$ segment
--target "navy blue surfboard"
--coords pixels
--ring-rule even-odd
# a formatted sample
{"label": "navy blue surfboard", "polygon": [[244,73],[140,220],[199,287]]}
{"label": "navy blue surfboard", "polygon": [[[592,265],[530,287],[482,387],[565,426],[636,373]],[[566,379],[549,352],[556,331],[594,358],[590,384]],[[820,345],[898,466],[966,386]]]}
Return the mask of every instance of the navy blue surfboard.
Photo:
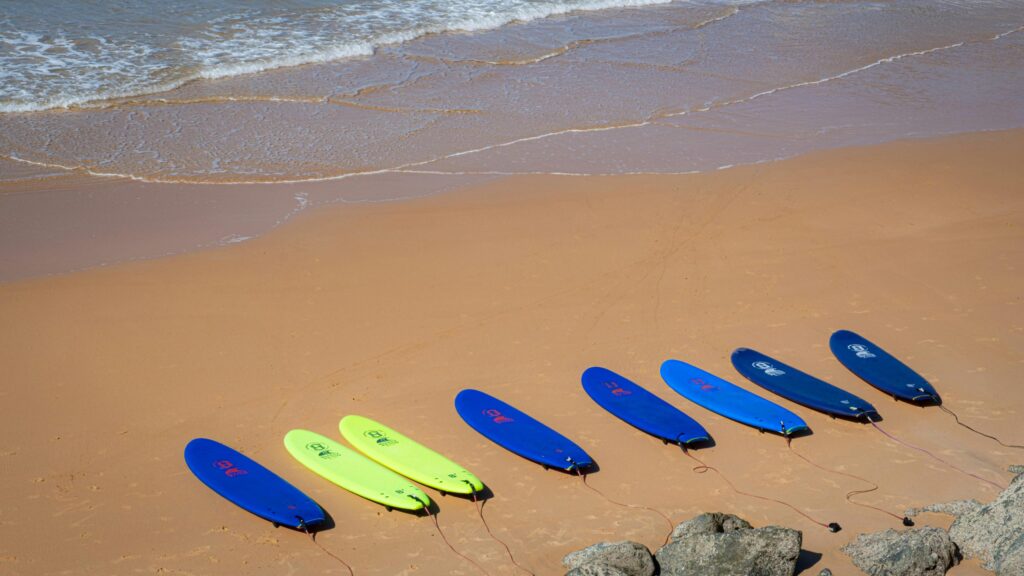
{"label": "navy blue surfboard", "polygon": [[464,389],[455,397],[455,408],[464,421],[475,430],[493,442],[518,455],[548,467],[569,471],[581,470],[593,465],[594,461],[583,449],[559,433],[505,402],[478,390]]}
{"label": "navy blue surfboard", "polygon": [[325,522],[324,512],[314,501],[299,490],[266,468],[232,448],[215,441],[203,438],[196,438],[189,442],[184,451],[184,457],[187,465],[196,477],[219,495],[247,511],[274,523],[298,529],[305,527],[312,529]]}
{"label": "navy blue surfboard", "polygon": [[786,436],[809,429],[804,420],[789,410],[692,365],[678,360],[670,360],[663,362],[660,370],[662,378],[670,388],[691,401],[711,411],[733,420],[764,431],[779,433]]}
{"label": "navy blue surfboard", "polygon": [[868,383],[882,391],[895,397],[912,403],[931,402],[941,404],[940,396],[930,383],[905,364],[862,336],[847,330],[840,330],[832,334],[830,341],[830,348],[838,360],[849,370]]}
{"label": "navy blue surfboard", "polygon": [[751,349],[739,348],[733,352],[731,359],[734,366],[741,375],[758,385],[785,398],[813,409],[835,416],[853,419],[870,419],[879,415],[871,404],[853,394],[834,386],[772,358]]}
{"label": "navy blue surfboard", "polygon": [[637,384],[609,370],[599,367],[590,367],[581,376],[583,388],[595,402],[610,413],[631,425],[645,432],[668,442],[676,442],[683,445],[710,440],[706,430],[695,420],[678,409]]}

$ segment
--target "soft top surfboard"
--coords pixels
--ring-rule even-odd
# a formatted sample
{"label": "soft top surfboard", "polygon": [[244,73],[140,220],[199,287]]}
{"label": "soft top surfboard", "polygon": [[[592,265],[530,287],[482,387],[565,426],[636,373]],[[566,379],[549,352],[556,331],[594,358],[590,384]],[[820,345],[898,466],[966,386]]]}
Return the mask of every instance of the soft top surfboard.
{"label": "soft top surfboard", "polygon": [[307,430],[296,429],[288,432],[284,439],[285,447],[299,462],[330,481],[355,494],[388,507],[416,511],[429,505],[430,500],[425,493],[406,479],[385,468],[362,455],[324,436]]}
{"label": "soft top surfboard", "polygon": [[941,404],[941,398],[932,385],[916,372],[878,346],[852,331],[840,330],[832,334],[830,341],[830,348],[838,360],[849,370],[868,383],[884,392],[906,401],[915,403],[930,402]]}
{"label": "soft top surfboard", "polygon": [[763,431],[773,432],[788,436],[800,431],[809,430],[804,420],[789,410],[690,364],[678,360],[670,359],[661,364],[660,372],[663,379],[670,388],[689,400],[715,413]]}
{"label": "soft top surfboard", "polygon": [[312,499],[271,471],[239,452],[221,443],[205,438],[196,438],[189,442],[184,451],[184,458],[188,467],[197,478],[222,497],[247,511],[274,523],[298,529],[304,527],[312,529],[325,522],[324,512]]}
{"label": "soft top surfboard", "polygon": [[640,430],[669,442],[676,442],[683,445],[710,440],[708,432],[695,420],[678,409],[637,384],[616,373],[601,367],[591,367],[584,371],[581,378],[583,388],[596,403],[615,416]]}
{"label": "soft top surfboard", "polygon": [[339,422],[339,429],[342,435],[350,444],[375,461],[419,483],[447,493],[470,494],[483,490],[484,485],[477,477],[454,462],[384,425],[371,419],[356,415],[348,415]]}
{"label": "soft top surfboard", "polygon": [[567,438],[521,411],[498,399],[478,390],[464,389],[455,397],[455,408],[464,421],[475,430],[495,443],[518,455],[546,466],[568,471],[582,470],[594,464],[593,460],[584,450]]}
{"label": "soft top surfboard", "polygon": [[739,348],[733,352],[731,359],[734,366],[743,376],[758,385],[781,396],[808,407],[835,416],[853,419],[868,419],[879,414],[871,404],[855,395],[798,370],[775,359],[751,349]]}

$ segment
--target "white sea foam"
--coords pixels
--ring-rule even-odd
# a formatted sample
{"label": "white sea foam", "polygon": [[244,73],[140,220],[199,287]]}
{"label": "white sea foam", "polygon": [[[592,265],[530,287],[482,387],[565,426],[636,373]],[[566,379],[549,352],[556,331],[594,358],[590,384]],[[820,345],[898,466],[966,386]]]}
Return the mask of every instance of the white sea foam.
{"label": "white sea foam", "polygon": [[[176,11],[157,3],[139,2],[133,7],[139,14],[97,15],[82,11],[79,17],[51,21],[40,15],[42,8],[29,5],[17,6],[0,21],[0,112],[26,112],[83,105],[99,101],[164,92],[198,79],[213,79],[249,74],[279,68],[369,55],[382,46],[402,43],[431,34],[450,32],[474,32],[579,11],[634,7],[668,3],[673,0],[431,0],[361,0],[326,6],[313,0],[298,3],[302,8],[283,13],[270,2],[258,10],[249,3],[190,0],[193,7]],[[221,13],[208,21],[195,19],[204,10]],[[66,9],[84,11],[90,9],[70,1]],[[119,21],[115,18],[135,18],[139,22]]]}

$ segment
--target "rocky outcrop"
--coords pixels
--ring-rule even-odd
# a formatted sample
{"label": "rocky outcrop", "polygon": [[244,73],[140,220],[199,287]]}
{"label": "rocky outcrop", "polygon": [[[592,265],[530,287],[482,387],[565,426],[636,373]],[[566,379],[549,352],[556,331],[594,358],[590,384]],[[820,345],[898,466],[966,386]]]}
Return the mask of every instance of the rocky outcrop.
{"label": "rocky outcrop", "polygon": [[655,553],[662,576],[793,576],[802,541],[801,531],[772,526],[754,529],[750,524],[736,516],[714,513],[699,516],[678,526],[673,533],[673,540]]}
{"label": "rocky outcrop", "polygon": [[994,572],[998,575],[1017,576],[1024,574],[1024,475],[1018,475],[1011,483],[994,501],[962,512],[953,523],[949,531],[950,536],[966,557],[975,557],[981,559],[983,567]]}
{"label": "rocky outcrop", "polygon": [[946,532],[938,528],[927,527],[899,532],[892,530],[860,535],[852,542],[842,549],[851,559],[856,566],[870,576],[943,576],[949,568],[958,563],[957,548]]}
{"label": "rocky outcrop", "polygon": [[654,560],[648,548],[642,544],[630,541],[602,542],[569,554],[563,558],[563,565],[570,570],[567,576],[616,576],[620,574],[627,576],[652,576],[655,572]]}

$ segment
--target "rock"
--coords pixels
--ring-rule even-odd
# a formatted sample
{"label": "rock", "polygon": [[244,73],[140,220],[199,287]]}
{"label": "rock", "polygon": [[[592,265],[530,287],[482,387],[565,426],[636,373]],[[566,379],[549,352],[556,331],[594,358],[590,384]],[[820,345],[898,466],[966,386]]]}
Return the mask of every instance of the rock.
{"label": "rock", "polygon": [[1018,475],[1024,473],[1024,465],[1008,465],[1008,471],[1013,474]]}
{"label": "rock", "polygon": [[819,572],[818,576],[832,576],[832,573],[830,569],[826,568],[824,569],[823,569]]}
{"label": "rock", "polygon": [[[648,548],[642,544],[630,541],[602,542],[568,554],[563,559],[563,564],[574,576],[606,574],[612,575],[618,572],[606,572],[612,569],[617,570],[627,576],[652,576],[655,572],[654,560]],[[577,571],[585,568],[589,570],[607,570],[603,572]]]}
{"label": "rock", "polygon": [[1024,573],[1024,475],[1018,475],[1004,491],[992,502],[967,511],[956,518],[948,533],[965,556],[979,558],[982,562],[983,567],[1000,575],[1011,575],[1018,576]]}
{"label": "rock", "polygon": [[913,508],[906,511],[907,517],[914,517],[922,513],[927,512],[940,513],[955,516],[959,516],[972,511],[982,506],[980,502],[973,500],[961,500],[945,503],[931,505],[919,508]]}
{"label": "rock", "polygon": [[842,548],[856,566],[871,576],[943,576],[949,567],[958,563],[956,546],[945,531],[938,528],[927,527],[899,532],[891,529],[881,532],[860,535],[851,543]]}
{"label": "rock", "polygon": [[751,529],[752,527],[748,522],[732,514],[716,513],[704,513],[676,526],[671,535],[672,541],[692,534],[701,533],[709,534],[729,532],[741,529]]}
{"label": "rock", "polygon": [[704,514],[679,525],[673,533],[674,540],[657,551],[656,558],[663,576],[793,576],[802,541],[801,531],[772,526],[754,529],[745,521],[735,516],[722,514]]}
{"label": "rock", "polygon": [[628,573],[618,568],[599,561],[595,562],[587,563],[572,569],[564,576],[630,576]]}

